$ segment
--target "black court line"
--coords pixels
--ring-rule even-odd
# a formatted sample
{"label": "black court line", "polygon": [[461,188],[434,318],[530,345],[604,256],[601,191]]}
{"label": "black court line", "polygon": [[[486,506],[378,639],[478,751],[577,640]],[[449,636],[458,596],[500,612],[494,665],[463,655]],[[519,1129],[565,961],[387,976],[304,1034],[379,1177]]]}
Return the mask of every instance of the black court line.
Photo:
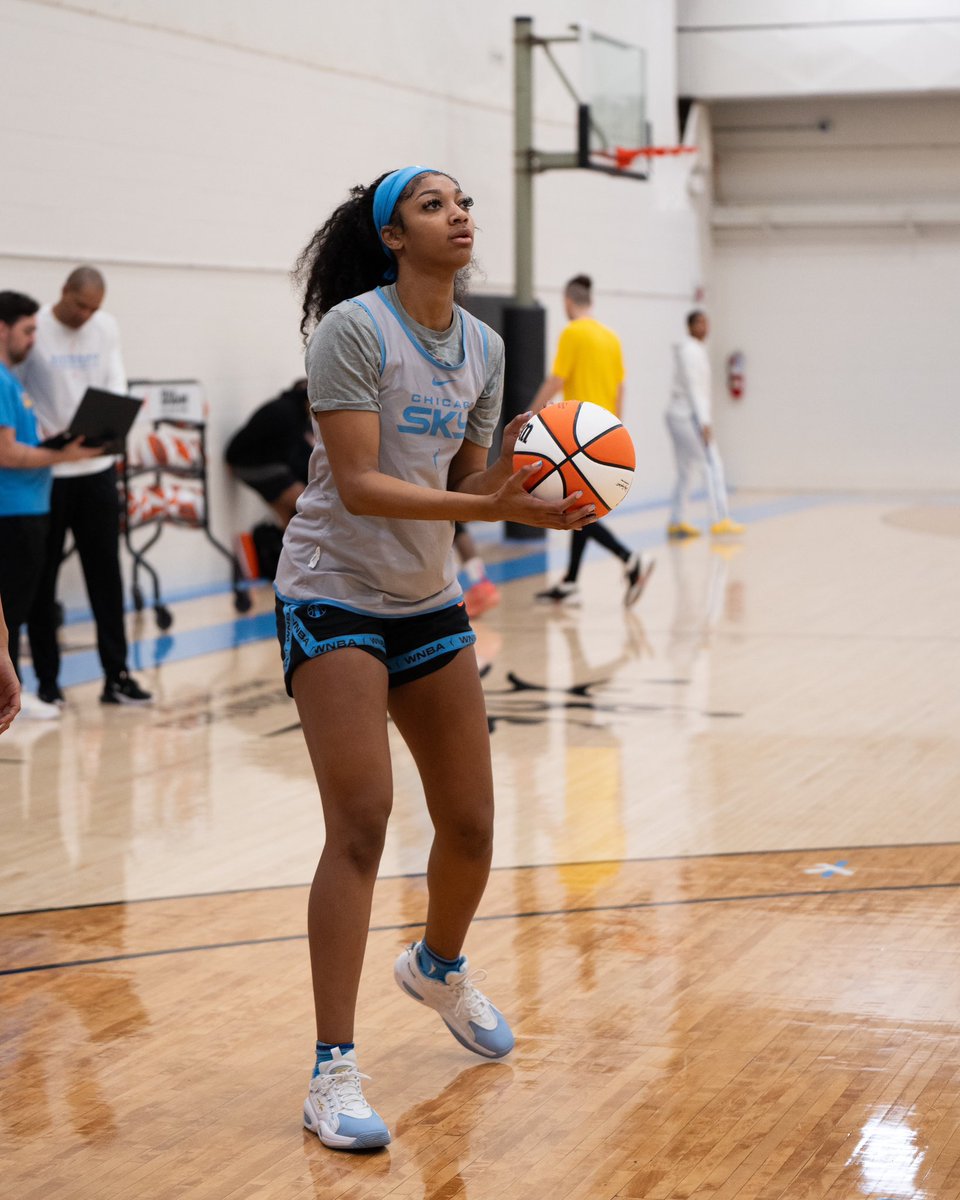
{"label": "black court line", "polygon": [[[905,885],[880,885],[869,887],[806,891],[791,891],[712,897],[702,897],[661,901],[644,901],[610,905],[589,906],[476,916],[473,922],[497,922],[612,912],[621,912],[712,904],[746,903],[758,901],[831,897],[836,898],[854,895],[960,889],[959,881],[951,883],[936,883]],[[280,935],[274,937],[177,947],[79,960],[73,960],[14,968],[0,969],[0,977],[166,956],[177,954],[197,953],[213,950],[306,941],[308,934]],[[421,921],[368,927],[368,933],[397,932],[406,929],[422,929]]]}
{"label": "black court line", "polygon": [[[748,850],[679,855],[643,856],[626,858],[579,860],[534,864],[510,864],[492,867],[491,872],[551,870],[582,866],[596,866],[699,861],[785,855],[815,855],[880,850],[960,847],[960,841],[949,840],[944,842],[849,844],[830,846]],[[111,900],[17,910],[0,911],[0,919],[63,912],[77,912],[97,909],[230,896],[249,895],[309,888],[313,881],[218,890],[207,892],[179,893],[170,895]],[[426,871],[418,871],[379,876],[378,881],[426,878]]]}

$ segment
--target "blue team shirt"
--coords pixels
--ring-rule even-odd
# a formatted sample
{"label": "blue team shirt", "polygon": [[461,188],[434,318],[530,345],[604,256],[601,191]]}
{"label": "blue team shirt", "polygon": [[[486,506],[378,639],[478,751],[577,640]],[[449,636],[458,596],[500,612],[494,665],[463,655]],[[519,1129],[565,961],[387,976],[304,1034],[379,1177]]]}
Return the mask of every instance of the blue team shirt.
{"label": "blue team shirt", "polygon": [[[50,510],[51,468],[0,468],[0,517],[45,514]],[[30,446],[37,446],[40,442],[34,410],[25,397],[22,385],[4,364],[0,363],[0,426],[13,428],[15,441]]]}

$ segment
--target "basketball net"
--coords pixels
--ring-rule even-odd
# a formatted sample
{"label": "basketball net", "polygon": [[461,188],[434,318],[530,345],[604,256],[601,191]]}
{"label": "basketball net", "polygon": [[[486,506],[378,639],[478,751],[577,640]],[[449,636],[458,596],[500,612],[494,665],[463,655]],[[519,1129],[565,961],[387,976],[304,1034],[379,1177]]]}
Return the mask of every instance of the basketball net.
{"label": "basketball net", "polygon": [[612,160],[618,169],[625,170],[630,167],[637,157],[671,157],[698,152],[698,146],[682,145],[675,146],[651,146],[635,148],[616,147],[611,150],[596,150],[592,152],[597,156]]}

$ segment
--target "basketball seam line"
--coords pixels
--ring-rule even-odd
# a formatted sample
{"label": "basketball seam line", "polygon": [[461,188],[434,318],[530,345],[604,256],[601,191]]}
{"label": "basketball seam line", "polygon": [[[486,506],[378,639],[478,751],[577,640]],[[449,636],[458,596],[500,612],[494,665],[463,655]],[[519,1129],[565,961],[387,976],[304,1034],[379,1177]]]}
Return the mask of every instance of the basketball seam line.
{"label": "basketball seam line", "polygon": [[[580,478],[584,487],[594,494],[603,503],[605,507],[609,507],[598,494],[595,487],[573,460],[574,456],[568,454],[558,463],[552,464],[549,470],[539,477],[531,490],[534,491],[554,473],[558,472],[563,490],[563,498],[567,498],[572,493],[568,493],[564,476],[561,469],[564,465],[569,464],[571,468]],[[599,460],[586,455],[590,462],[607,467],[615,467],[619,464],[604,463]],[[576,454],[582,453],[582,448],[576,450]],[[621,470],[626,468],[621,466]]]}
{"label": "basketball seam line", "polygon": [[548,434],[563,455],[566,455],[566,449],[554,433],[548,424],[541,417],[541,423]]}
{"label": "basketball seam line", "polygon": [[[598,465],[626,469],[625,464],[613,464],[596,458],[588,453],[589,448],[611,431],[611,428],[604,429],[584,443],[580,443],[577,427],[582,415],[582,410],[579,410],[574,418],[573,429],[574,436],[577,440],[577,449],[574,453],[584,453],[587,458]],[[553,432],[549,425],[541,419],[541,423],[551,439],[564,456],[561,462],[553,465],[551,471],[546,472],[537,482],[539,486],[554,470],[558,471],[567,462],[572,462],[572,456],[566,452],[566,449]],[[573,465],[581,477],[587,482],[580,469]],[[626,428],[620,421],[621,427]],[[586,484],[593,490],[592,485]]]}
{"label": "basketball seam line", "polygon": [[[578,424],[582,414],[582,410],[577,413],[574,422],[574,433],[577,438],[581,453],[587,450],[592,445],[610,432],[613,427],[608,427],[584,443],[580,444],[577,429]],[[622,428],[625,428],[617,415],[612,413]],[[613,464],[601,464],[599,465],[611,465]],[[588,458],[592,456],[587,455]]]}
{"label": "basketball seam line", "polygon": [[[572,463],[574,457],[581,454],[591,462],[599,465],[615,469],[636,470],[623,463],[614,463],[597,458],[586,452],[588,448],[603,436],[602,434],[592,440],[584,446],[579,446],[573,454],[568,454],[560,447],[565,455],[559,462],[555,462],[542,453],[538,454],[528,450],[518,451],[517,454],[528,454],[532,459],[544,461],[549,464],[551,470],[558,470],[567,463]],[[542,480],[546,476],[540,476]]]}
{"label": "basketball seam line", "polygon": [[606,503],[597,494],[593,485],[572,460],[572,456],[567,456],[560,463],[552,465],[550,470],[541,475],[534,485],[532,491],[534,491],[554,473],[559,475],[563,492],[563,499],[568,498],[572,493],[567,491],[567,481],[563,474],[561,468],[568,463],[581,480],[583,487],[598,497],[606,508]]}
{"label": "basketball seam line", "polygon": [[[628,470],[635,470],[635,468],[629,468],[625,463],[614,463],[597,458],[586,452],[587,447],[583,447],[577,452],[583,454],[590,462],[615,469]],[[592,445],[592,442],[587,445]]]}

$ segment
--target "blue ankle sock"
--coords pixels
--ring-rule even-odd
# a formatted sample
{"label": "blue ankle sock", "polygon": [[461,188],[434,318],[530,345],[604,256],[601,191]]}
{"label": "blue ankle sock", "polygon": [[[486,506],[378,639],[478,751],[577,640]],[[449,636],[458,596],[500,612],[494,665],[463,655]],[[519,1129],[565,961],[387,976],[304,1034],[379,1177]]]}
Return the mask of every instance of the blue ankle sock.
{"label": "blue ankle sock", "polygon": [[425,941],[421,941],[418,946],[417,959],[420,970],[429,978],[437,981],[444,982],[449,972],[461,970],[464,961],[463,955],[454,960],[445,959],[439,956],[428,947]]}
{"label": "blue ankle sock", "polygon": [[348,1043],[330,1044],[320,1041],[316,1041],[316,1064],[313,1073],[313,1077],[316,1077],[319,1073],[320,1064],[332,1061],[334,1057],[334,1050],[338,1051],[339,1055],[343,1055],[350,1051],[355,1049],[355,1043]]}

